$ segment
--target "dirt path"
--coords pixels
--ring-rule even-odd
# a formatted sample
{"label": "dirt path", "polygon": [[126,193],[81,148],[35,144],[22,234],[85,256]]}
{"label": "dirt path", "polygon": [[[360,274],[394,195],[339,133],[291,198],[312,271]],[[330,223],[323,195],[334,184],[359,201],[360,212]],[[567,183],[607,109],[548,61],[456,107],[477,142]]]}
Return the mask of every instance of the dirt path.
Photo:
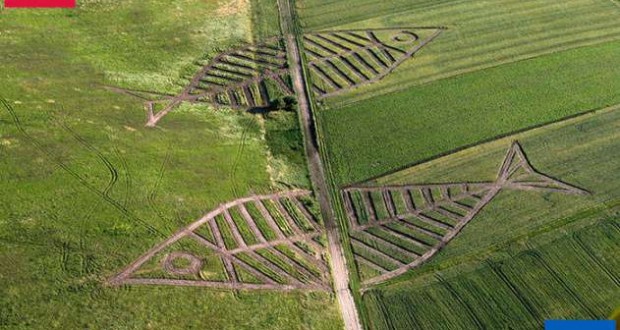
{"label": "dirt path", "polygon": [[306,87],[300,53],[293,27],[293,15],[289,0],[278,0],[280,15],[280,20],[289,59],[290,71],[294,89],[298,99],[299,113],[301,118],[306,145],[305,149],[308,161],[311,180],[314,186],[325,224],[334,287],[341,311],[346,330],[355,330],[362,329],[353,296],[349,286],[349,277],[339,233],[328,197],[328,190],[322,164],[317,146],[316,135],[308,94]]}

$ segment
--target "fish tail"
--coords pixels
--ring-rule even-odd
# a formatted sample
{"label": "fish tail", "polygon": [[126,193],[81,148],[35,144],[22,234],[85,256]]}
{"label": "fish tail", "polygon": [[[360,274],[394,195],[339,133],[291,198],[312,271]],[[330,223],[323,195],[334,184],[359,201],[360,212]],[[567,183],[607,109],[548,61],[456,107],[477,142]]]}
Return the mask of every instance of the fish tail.
{"label": "fish tail", "polygon": [[503,188],[521,190],[551,191],[556,192],[560,192],[568,194],[590,194],[585,190],[561,181],[548,175],[539,172],[533,168],[526,156],[522,148],[518,142],[514,141],[508,151],[501,166],[495,183]]}

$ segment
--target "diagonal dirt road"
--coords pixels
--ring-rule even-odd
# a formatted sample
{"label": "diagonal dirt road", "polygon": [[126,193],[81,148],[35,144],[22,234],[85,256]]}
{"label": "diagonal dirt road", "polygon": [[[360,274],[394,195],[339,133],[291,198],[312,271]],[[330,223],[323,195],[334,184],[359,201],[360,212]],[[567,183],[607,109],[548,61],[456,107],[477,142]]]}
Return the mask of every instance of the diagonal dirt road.
{"label": "diagonal dirt road", "polygon": [[330,256],[330,263],[335,291],[342,315],[346,330],[362,330],[361,325],[352,293],[349,287],[349,276],[338,230],[334,217],[334,213],[328,198],[329,194],[327,186],[323,167],[317,145],[315,126],[304,76],[300,53],[294,29],[293,15],[290,0],[278,0],[281,27],[283,33],[289,60],[290,69],[294,90],[298,98],[299,113],[301,118],[303,132],[306,145],[305,149],[311,178],[318,199],[325,224]]}

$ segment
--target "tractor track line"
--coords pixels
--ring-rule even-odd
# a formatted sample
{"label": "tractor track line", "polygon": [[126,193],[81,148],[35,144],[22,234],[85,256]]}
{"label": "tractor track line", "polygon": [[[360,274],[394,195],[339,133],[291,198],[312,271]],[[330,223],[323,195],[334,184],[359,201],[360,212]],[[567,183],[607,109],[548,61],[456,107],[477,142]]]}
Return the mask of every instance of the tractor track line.
{"label": "tractor track line", "polygon": [[89,183],[81,176],[60,160],[49,151],[46,150],[42,144],[28,133],[23,127],[19,118],[12,107],[4,98],[0,98],[0,102],[10,115],[13,122],[16,127],[25,138],[37,149],[55,164],[75,179],[86,188],[97,195],[130,219],[146,228],[150,232],[165,238],[165,235],[155,227],[136,216],[123,206],[117,201],[111,198]]}
{"label": "tractor track line", "polygon": [[63,121],[57,120],[58,124],[64,129],[79,143],[87,149],[93,152],[101,161],[107,169],[109,171],[110,177],[108,184],[104,189],[103,193],[107,196],[116,183],[118,179],[118,172],[115,166],[111,163],[107,157],[102,154],[99,150],[80,136]]}

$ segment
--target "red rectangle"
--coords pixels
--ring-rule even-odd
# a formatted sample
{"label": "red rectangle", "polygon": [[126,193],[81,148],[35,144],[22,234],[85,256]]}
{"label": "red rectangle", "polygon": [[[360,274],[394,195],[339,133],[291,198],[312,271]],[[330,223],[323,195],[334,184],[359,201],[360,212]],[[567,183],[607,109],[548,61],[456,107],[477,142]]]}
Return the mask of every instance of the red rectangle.
{"label": "red rectangle", "polygon": [[74,8],[76,5],[76,0],[4,0],[5,6],[7,8]]}

